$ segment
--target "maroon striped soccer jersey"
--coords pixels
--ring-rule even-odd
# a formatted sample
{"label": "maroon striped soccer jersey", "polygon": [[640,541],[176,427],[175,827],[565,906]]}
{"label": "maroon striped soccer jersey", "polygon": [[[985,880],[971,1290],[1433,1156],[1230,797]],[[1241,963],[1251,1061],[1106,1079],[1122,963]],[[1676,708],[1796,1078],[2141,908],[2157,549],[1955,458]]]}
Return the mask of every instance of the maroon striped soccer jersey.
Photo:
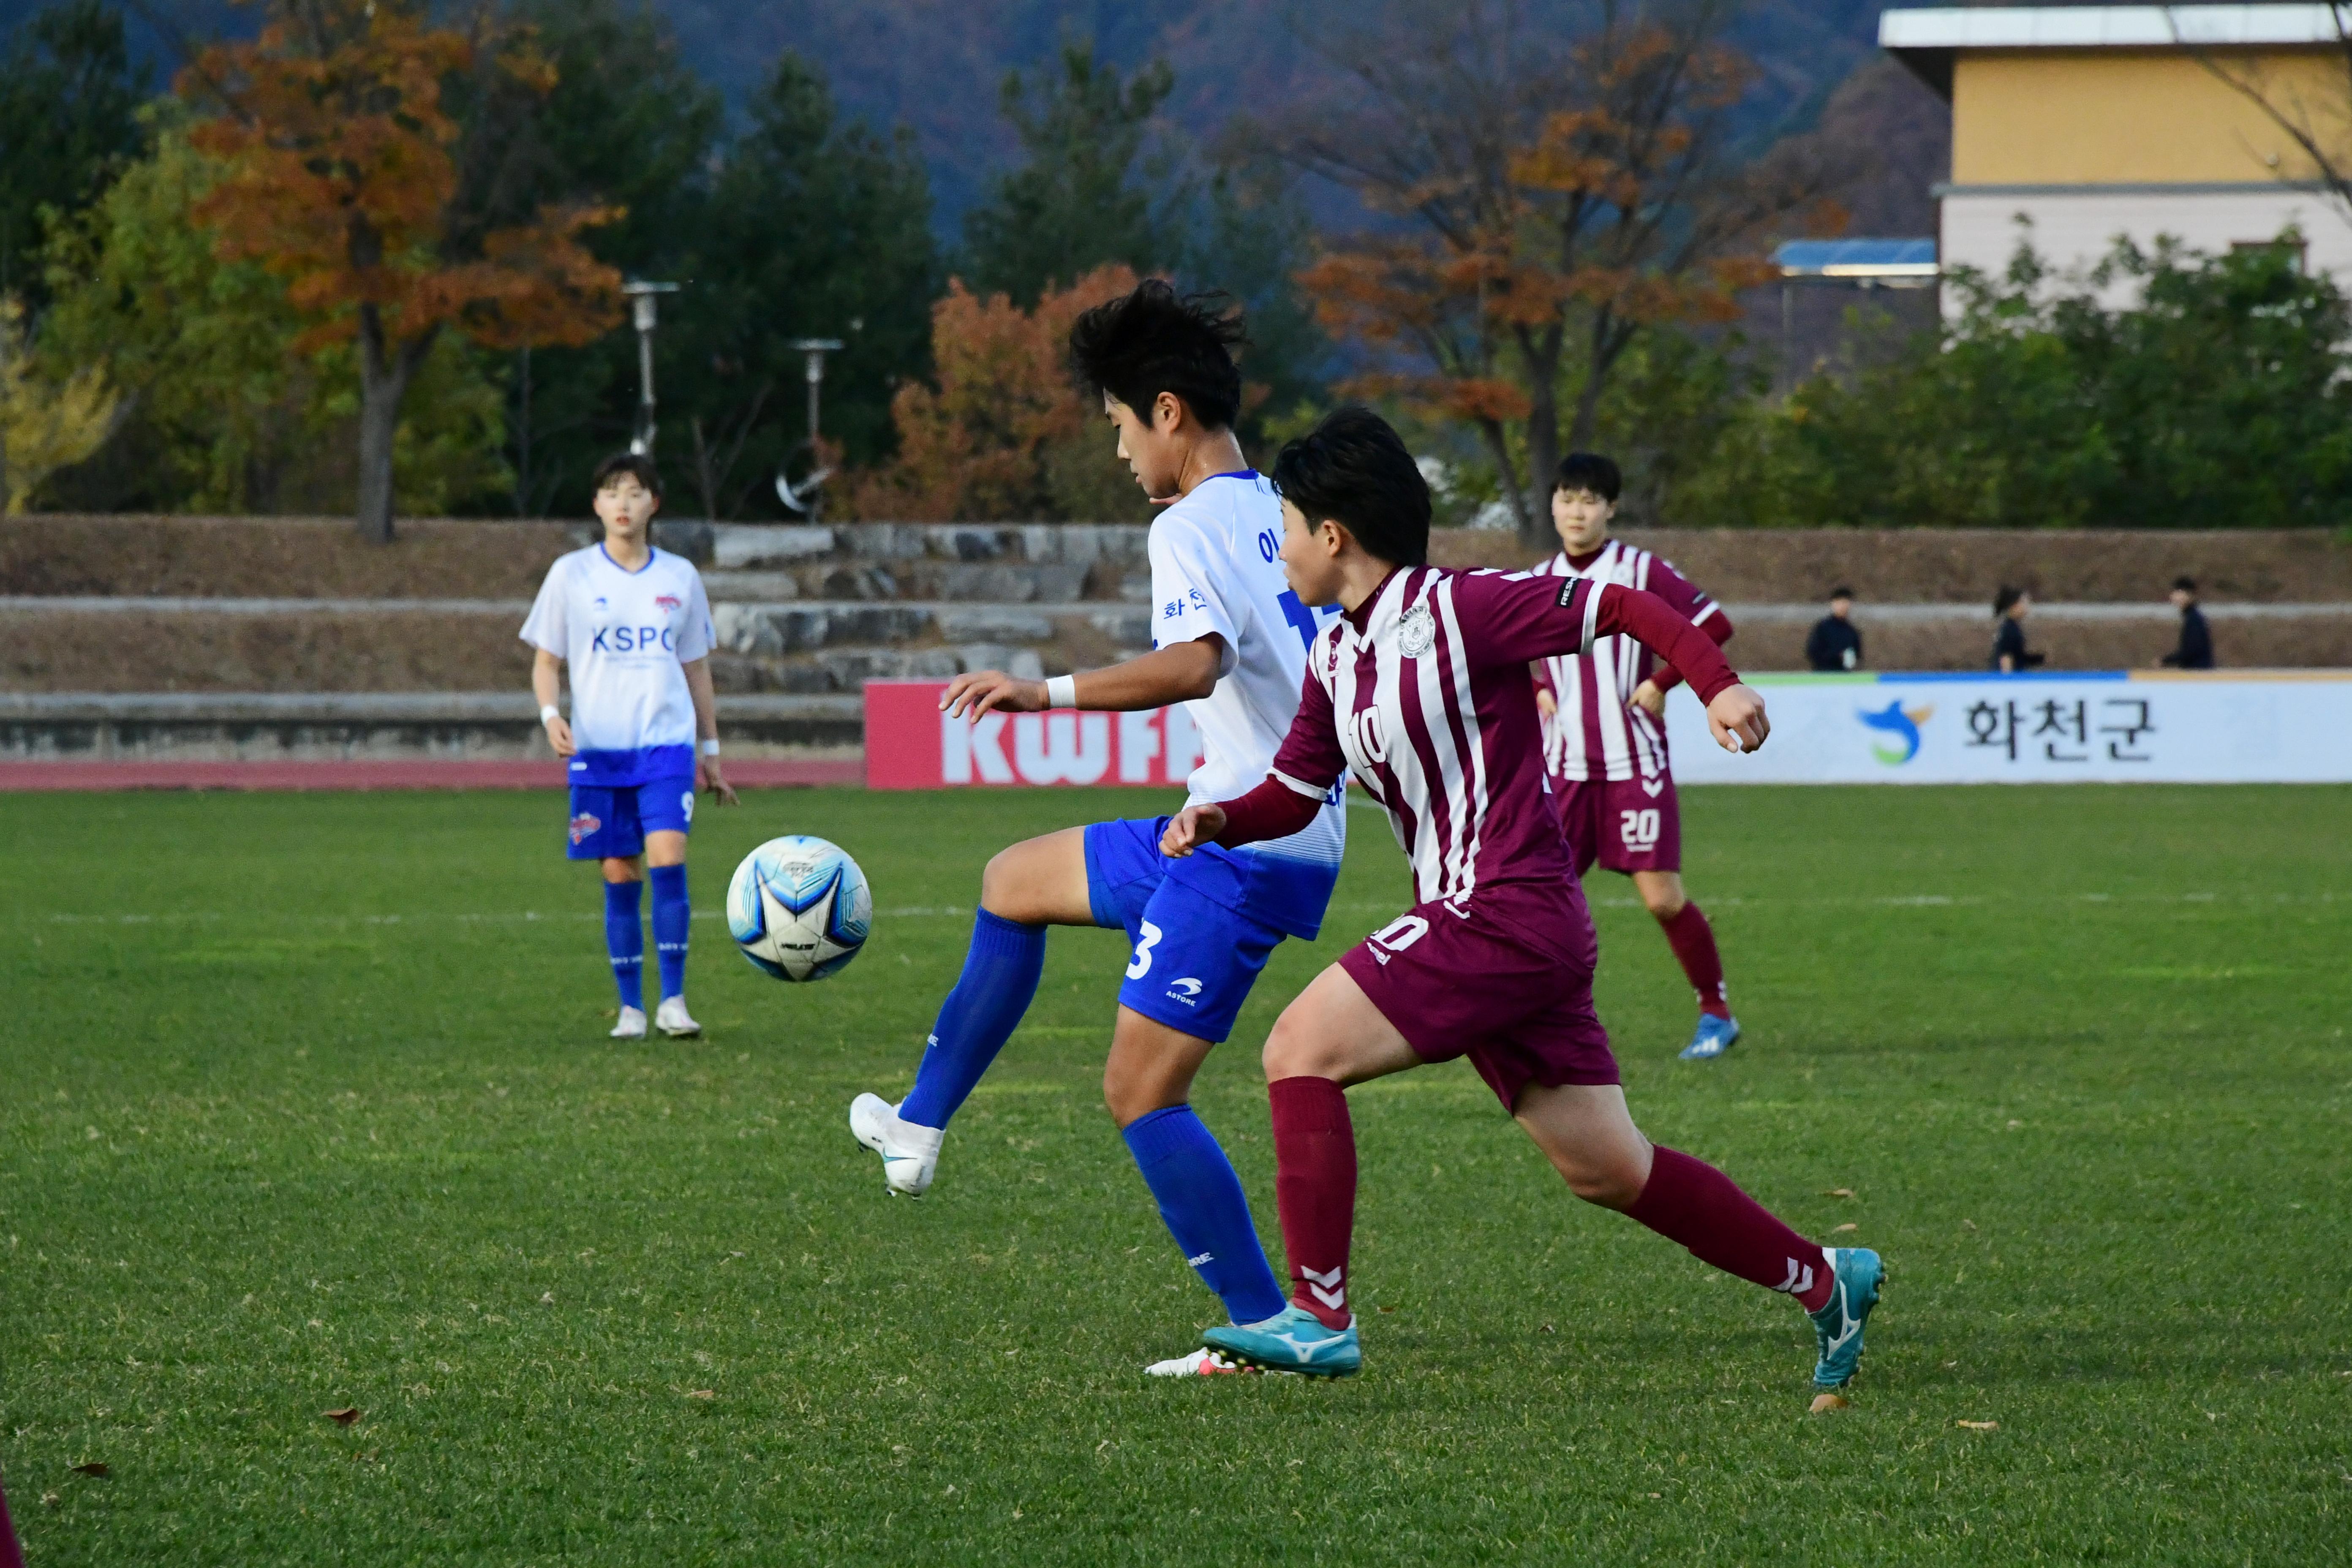
{"label": "maroon striped soccer jersey", "polygon": [[[1540,679],[1552,689],[1558,710],[1545,724],[1545,763],[1551,778],[1563,781],[1655,779],[1668,773],[1667,742],[1663,722],[1629,703],[1634,690],[1659,668],[1656,655],[1629,636],[1600,636],[1589,648],[1546,658]],[[1653,593],[1696,626],[1722,614],[1718,605],[1652,552],[1612,540],[1584,567],[1576,567],[1563,552],[1533,570],[1536,574],[1612,584]]]}
{"label": "maroon striped soccer jersey", "polygon": [[1737,679],[1709,640],[1639,595],[1605,595],[1599,580],[1417,567],[1399,567],[1362,603],[1326,628],[1312,645],[1299,712],[1273,764],[1272,777],[1299,795],[1318,798],[1349,770],[1385,810],[1414,871],[1417,902],[1465,900],[1482,884],[1565,880],[1570,874],[1540,758],[1541,724],[1527,668],[1532,659],[1587,652],[1630,611],[1678,634],[1693,689],[1706,701]]}

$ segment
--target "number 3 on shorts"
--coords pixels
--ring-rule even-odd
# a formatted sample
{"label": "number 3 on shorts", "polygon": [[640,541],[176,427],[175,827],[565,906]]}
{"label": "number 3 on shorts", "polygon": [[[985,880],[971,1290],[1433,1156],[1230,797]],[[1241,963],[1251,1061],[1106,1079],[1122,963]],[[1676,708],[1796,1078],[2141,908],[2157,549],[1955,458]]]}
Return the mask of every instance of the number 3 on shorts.
{"label": "number 3 on shorts", "polygon": [[1133,959],[1124,973],[1129,979],[1139,979],[1149,973],[1151,965],[1151,951],[1162,939],[1162,931],[1150,921],[1139,921],[1141,938],[1135,947]]}
{"label": "number 3 on shorts", "polygon": [[1654,808],[1621,811],[1621,840],[1627,847],[1651,847],[1656,845],[1661,836],[1661,813]]}

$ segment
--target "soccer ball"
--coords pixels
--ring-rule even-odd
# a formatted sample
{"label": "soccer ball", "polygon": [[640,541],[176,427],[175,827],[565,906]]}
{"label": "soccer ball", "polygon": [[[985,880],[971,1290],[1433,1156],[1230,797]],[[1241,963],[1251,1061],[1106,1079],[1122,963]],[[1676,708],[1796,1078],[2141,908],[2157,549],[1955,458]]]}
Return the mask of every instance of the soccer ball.
{"label": "soccer ball", "polygon": [[793,982],[820,981],[837,973],[853,960],[869,935],[873,902],[867,881],[858,865],[835,844],[811,836],[789,836],[767,841],[746,857],[733,874],[726,903],[730,932],[749,962],[774,978]]}

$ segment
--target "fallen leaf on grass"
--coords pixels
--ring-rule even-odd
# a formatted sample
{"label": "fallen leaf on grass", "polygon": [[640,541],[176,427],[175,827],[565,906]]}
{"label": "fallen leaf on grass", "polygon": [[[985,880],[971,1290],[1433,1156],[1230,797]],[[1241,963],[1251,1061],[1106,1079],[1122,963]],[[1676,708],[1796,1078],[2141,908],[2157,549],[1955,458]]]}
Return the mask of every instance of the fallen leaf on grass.
{"label": "fallen leaf on grass", "polygon": [[352,1426],[361,1418],[362,1413],[359,1408],[348,1406],[321,1412],[324,1417],[346,1427]]}
{"label": "fallen leaf on grass", "polygon": [[1848,1222],[1832,1227],[1832,1234],[1840,1234],[1858,1231],[1858,1224]]}
{"label": "fallen leaf on grass", "polygon": [[540,1300],[541,1304],[553,1304],[555,1300],[551,1290],[542,1294]]}
{"label": "fallen leaf on grass", "polygon": [[1843,1199],[1851,1199],[1856,1195],[1854,1190],[1847,1187],[1841,1187],[1825,1191],[1822,1195],[1825,1195]]}
{"label": "fallen leaf on grass", "polygon": [[1964,1218],[1961,1222],[1963,1228],[1974,1233],[1979,1228],[1972,1220]]}
{"label": "fallen leaf on grass", "polygon": [[43,1506],[54,1508],[60,1505],[62,1500],[59,1494],[53,1491],[42,1493],[40,1500]]}
{"label": "fallen leaf on grass", "polygon": [[1999,1421],[1979,1421],[1959,1420],[1955,1424],[1961,1428],[1980,1431],[1999,1430]]}
{"label": "fallen leaf on grass", "polygon": [[1556,1331],[1553,1324],[1547,1322],[1540,1326],[1540,1331],[1544,1333],[1552,1333]]}
{"label": "fallen leaf on grass", "polygon": [[91,1477],[103,1478],[110,1475],[110,1467],[104,1461],[88,1461],[69,1467],[73,1472]]}
{"label": "fallen leaf on grass", "polygon": [[1381,1306],[1376,1309],[1381,1313],[1385,1314],[1393,1313],[1399,1310],[1393,1306]]}
{"label": "fallen leaf on grass", "polygon": [[1842,1394],[1834,1392],[1824,1392],[1816,1395],[1811,1404],[1809,1413],[1818,1415],[1849,1407],[1851,1401]]}
{"label": "fallen leaf on grass", "polygon": [[715,1400],[715,1391],[709,1389],[689,1390],[686,1397],[701,1400]]}

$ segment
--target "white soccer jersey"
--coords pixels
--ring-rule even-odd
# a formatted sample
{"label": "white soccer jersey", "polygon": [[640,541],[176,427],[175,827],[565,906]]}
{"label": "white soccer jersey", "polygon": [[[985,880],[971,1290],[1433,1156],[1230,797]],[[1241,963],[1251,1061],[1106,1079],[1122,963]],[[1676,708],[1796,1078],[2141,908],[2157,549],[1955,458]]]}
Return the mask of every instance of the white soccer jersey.
{"label": "white soccer jersey", "polygon": [[[1263,780],[1298,709],[1307,648],[1328,617],[1305,606],[1288,587],[1278,558],[1284,526],[1279,500],[1265,478],[1248,470],[1214,476],[1167,508],[1150,528],[1148,543],[1153,591],[1152,632],[1155,649],[1215,634],[1224,640],[1225,661],[1213,693],[1184,704],[1201,738],[1204,759],[1188,780],[1189,800],[1195,803],[1232,799]],[[1336,867],[1345,851],[1343,792],[1337,791],[1313,824],[1295,836],[1251,847],[1257,852]]]}
{"label": "white soccer jersey", "polygon": [[570,762],[570,780],[577,785],[622,786],[692,774],[695,770],[695,720],[682,664],[708,656],[716,641],[705,588],[693,563],[657,548],[635,573],[623,569],[599,544],[565,554],[551,566],[520,635],[524,641],[566,660],[572,697],[570,722],[580,751]]}

